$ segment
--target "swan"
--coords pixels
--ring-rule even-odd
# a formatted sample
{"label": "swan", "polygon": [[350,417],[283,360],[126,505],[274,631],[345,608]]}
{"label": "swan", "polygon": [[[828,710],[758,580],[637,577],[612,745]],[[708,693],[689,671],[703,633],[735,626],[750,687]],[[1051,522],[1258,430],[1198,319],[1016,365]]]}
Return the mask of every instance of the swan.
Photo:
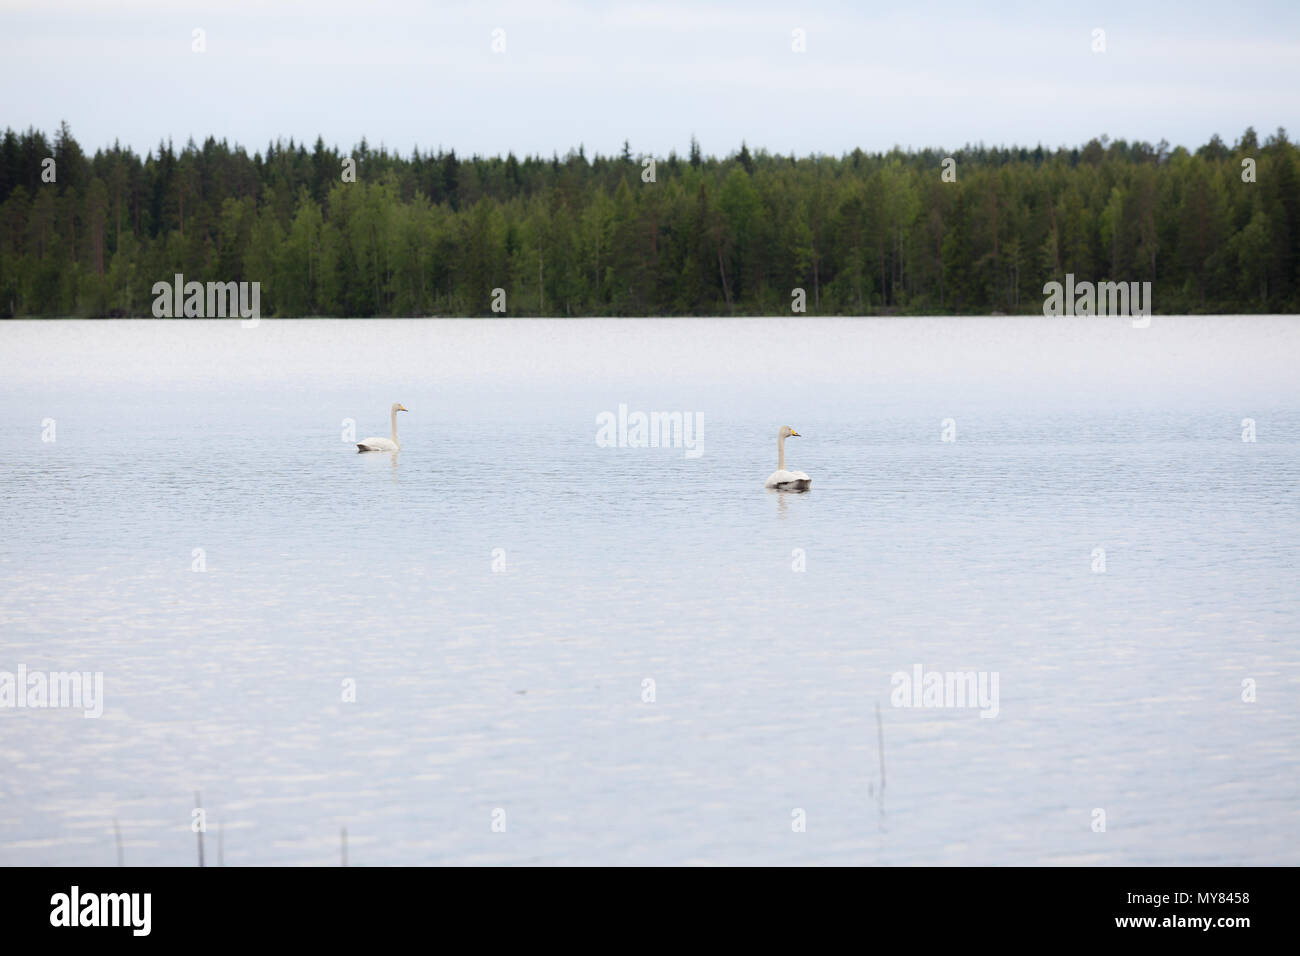
{"label": "swan", "polygon": [[778,470],[767,479],[765,488],[785,491],[806,491],[810,489],[811,480],[806,473],[794,471],[787,471],[785,465],[785,455],[784,444],[787,437],[801,437],[798,432],[787,426],[782,426],[778,434]]}
{"label": "swan", "polygon": [[398,440],[397,419],[397,413],[408,411],[401,403],[394,403],[391,407],[391,423],[392,435],[391,439],[380,437],[367,438],[357,443],[359,452],[376,451],[384,451],[395,452],[400,450],[400,445]]}

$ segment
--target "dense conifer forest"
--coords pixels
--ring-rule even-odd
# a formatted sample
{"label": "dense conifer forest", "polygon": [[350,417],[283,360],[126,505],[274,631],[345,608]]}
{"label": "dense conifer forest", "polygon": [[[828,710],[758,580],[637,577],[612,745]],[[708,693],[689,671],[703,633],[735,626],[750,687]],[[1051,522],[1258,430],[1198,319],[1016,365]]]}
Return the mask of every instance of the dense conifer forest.
{"label": "dense conifer forest", "polygon": [[1156,313],[1300,312],[1300,154],[1281,129],[1261,143],[1250,128],[1230,147],[1217,137],[1193,150],[1100,138],[1070,149],[984,147],[783,157],[743,144],[723,158],[706,157],[693,139],[688,154],[588,156],[582,146],[561,157],[463,157],[448,149],[402,156],[362,141],[346,154],[324,144],[277,143],[255,153],[211,139],[179,149],[166,142],[144,157],[117,145],[87,154],[64,123],[54,135],[7,130],[0,145],[0,316],[149,316],[158,281],[260,282],[263,316],[492,316],[493,289],[503,289],[510,316],[750,315],[791,313],[792,289],[805,289],[807,314],[1040,313],[1044,284],[1072,272],[1078,281],[1151,281]]}

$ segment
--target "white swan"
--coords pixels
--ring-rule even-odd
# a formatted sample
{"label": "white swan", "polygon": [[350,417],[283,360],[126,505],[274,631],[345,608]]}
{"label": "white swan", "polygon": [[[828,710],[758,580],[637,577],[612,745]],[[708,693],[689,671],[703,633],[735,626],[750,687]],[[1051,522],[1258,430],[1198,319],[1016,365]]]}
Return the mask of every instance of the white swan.
{"label": "white swan", "polygon": [[801,437],[798,433],[788,426],[782,426],[778,434],[778,470],[767,479],[765,488],[786,491],[806,491],[810,489],[811,480],[808,475],[802,472],[786,470],[784,444],[787,437]]}
{"label": "white swan", "polygon": [[357,443],[359,452],[376,451],[386,451],[393,452],[401,450],[398,439],[397,420],[396,416],[399,411],[409,411],[400,403],[394,403],[391,408],[391,423],[392,435],[391,439],[380,437],[367,438]]}

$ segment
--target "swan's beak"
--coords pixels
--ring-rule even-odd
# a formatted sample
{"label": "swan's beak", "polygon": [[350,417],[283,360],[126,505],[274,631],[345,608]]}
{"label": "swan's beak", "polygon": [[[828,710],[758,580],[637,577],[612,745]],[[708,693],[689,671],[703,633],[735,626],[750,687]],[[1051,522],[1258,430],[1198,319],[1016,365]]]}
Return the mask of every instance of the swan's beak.
{"label": "swan's beak", "polygon": [[791,436],[794,437],[803,437],[797,432],[792,429],[791,432]]}
{"label": "swan's beak", "polygon": [[405,412],[409,410],[404,407],[405,406],[399,405],[398,409],[396,410]]}

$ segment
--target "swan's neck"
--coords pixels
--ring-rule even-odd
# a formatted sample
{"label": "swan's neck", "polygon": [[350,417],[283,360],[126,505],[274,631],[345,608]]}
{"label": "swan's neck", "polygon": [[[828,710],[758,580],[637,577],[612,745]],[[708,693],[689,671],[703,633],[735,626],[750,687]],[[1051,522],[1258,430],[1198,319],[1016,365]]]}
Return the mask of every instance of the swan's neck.
{"label": "swan's neck", "polygon": [[395,409],[391,411],[391,425],[392,439],[395,445],[397,443],[398,438],[397,419],[397,410]]}
{"label": "swan's neck", "polygon": [[778,471],[785,471],[785,452],[784,450],[785,436],[781,434],[778,438],[778,448],[779,454],[778,467]]}

